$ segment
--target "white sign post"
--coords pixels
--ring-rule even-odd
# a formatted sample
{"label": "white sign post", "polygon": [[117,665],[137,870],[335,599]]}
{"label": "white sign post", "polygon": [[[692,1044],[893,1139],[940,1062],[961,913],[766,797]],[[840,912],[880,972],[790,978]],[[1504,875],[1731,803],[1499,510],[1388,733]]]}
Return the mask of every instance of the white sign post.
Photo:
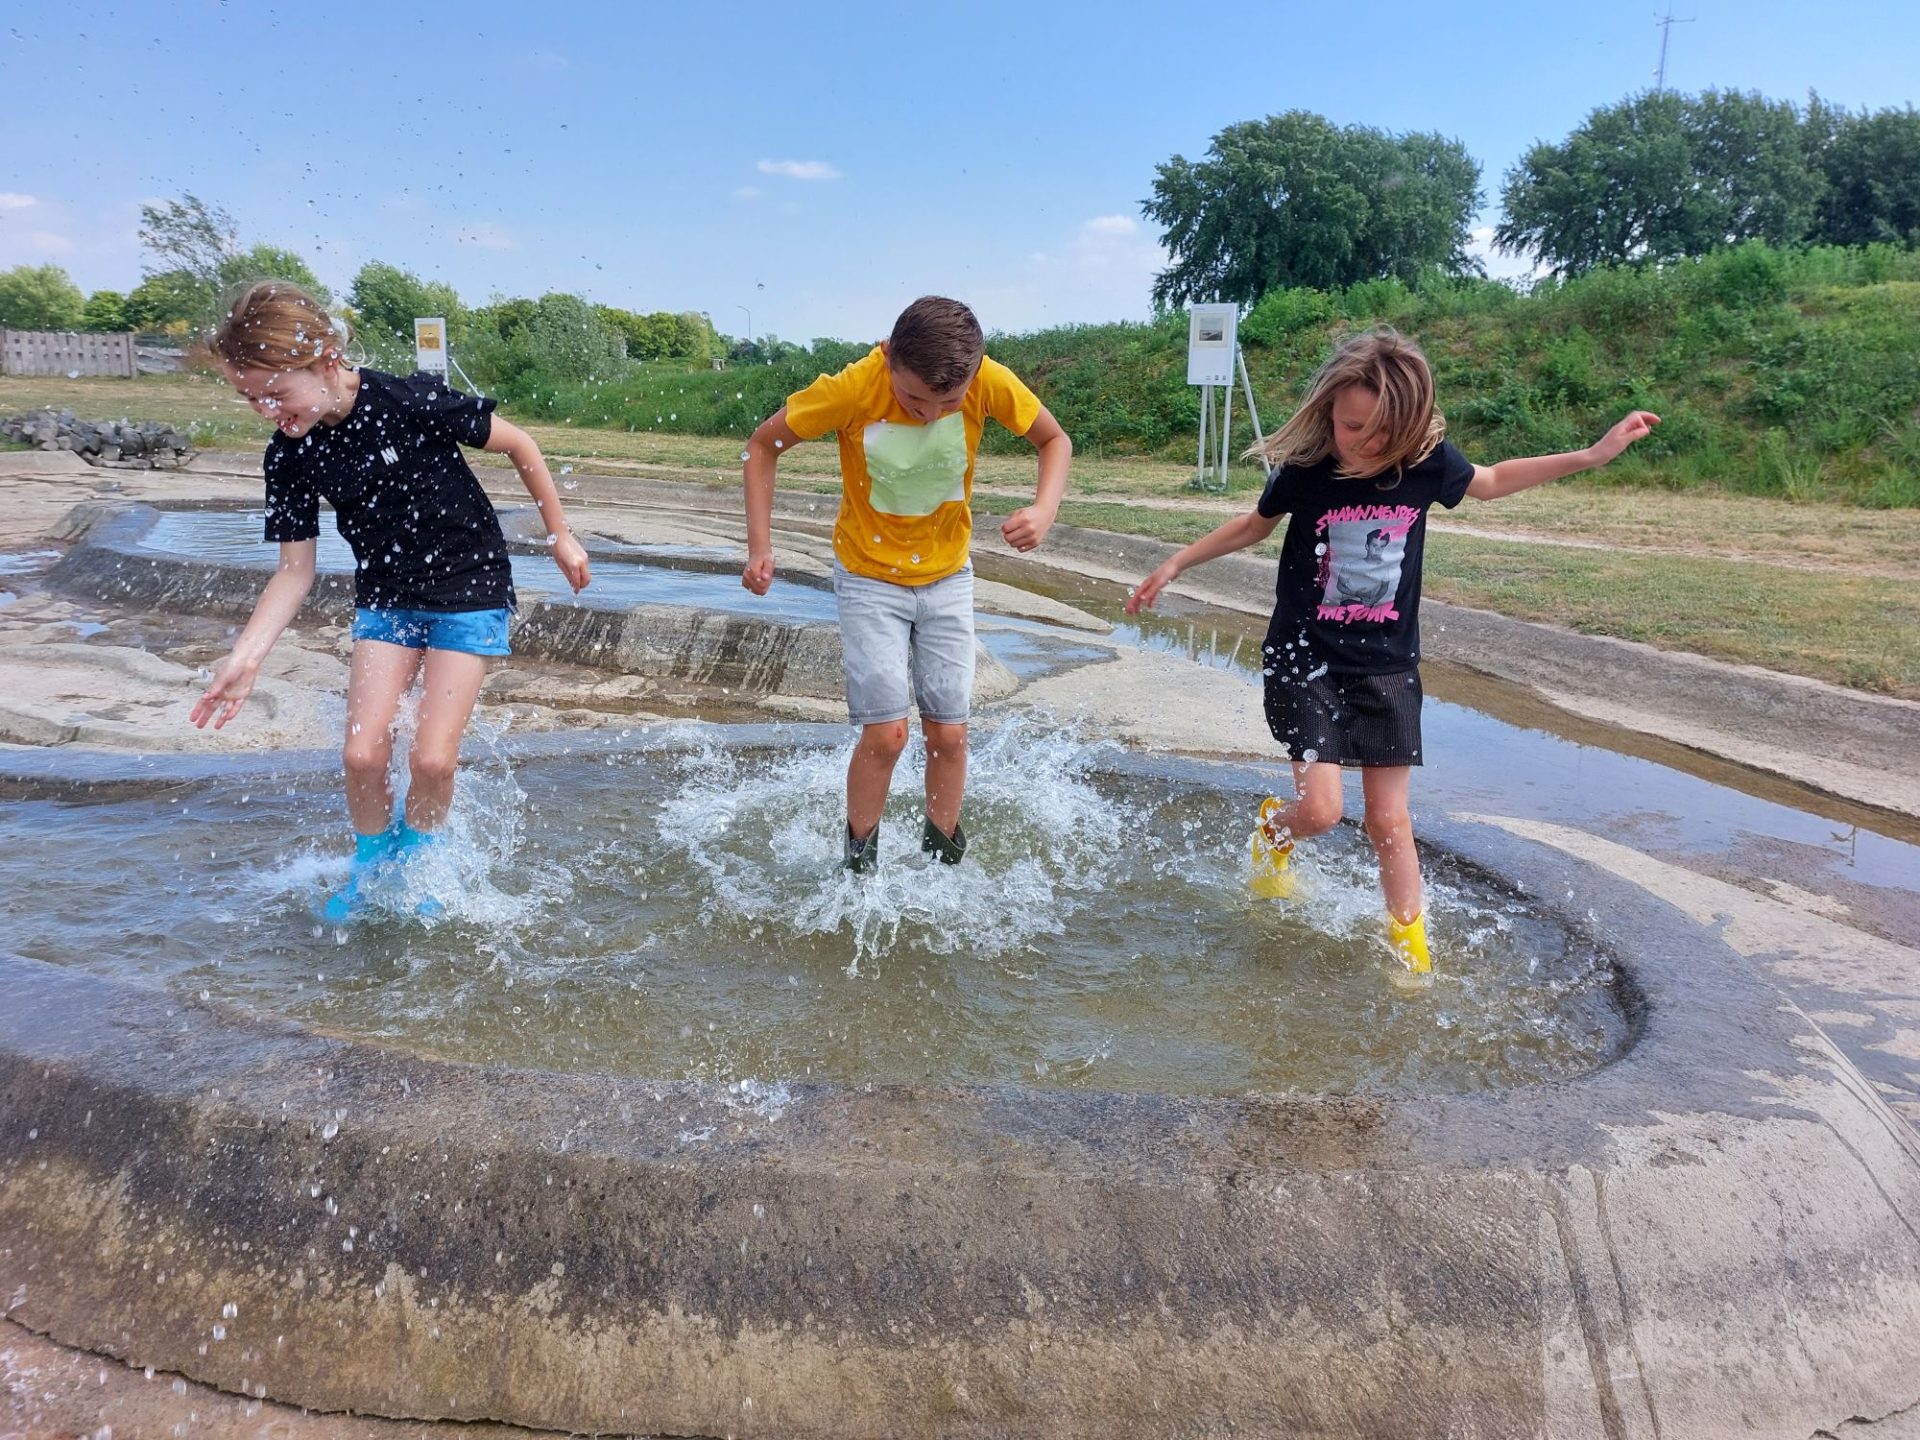
{"label": "white sign post", "polygon": [[[1237,340],[1237,305],[1210,303],[1189,306],[1188,383],[1202,388],[1198,460],[1190,489],[1225,492],[1229,465],[1232,393],[1237,368],[1258,442],[1264,439],[1243,356]],[[1216,426],[1214,390],[1221,389]]]}
{"label": "white sign post", "polygon": [[437,374],[444,378],[448,374],[449,364],[445,319],[440,317],[416,318],[414,325],[417,370]]}

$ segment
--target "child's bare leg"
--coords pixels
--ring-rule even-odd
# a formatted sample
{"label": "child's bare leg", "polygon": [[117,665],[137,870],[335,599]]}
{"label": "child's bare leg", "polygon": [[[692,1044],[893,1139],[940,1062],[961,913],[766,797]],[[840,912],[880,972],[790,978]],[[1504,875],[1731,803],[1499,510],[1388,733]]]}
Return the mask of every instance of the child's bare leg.
{"label": "child's bare leg", "polygon": [[415,831],[434,832],[443,825],[451,803],[461,741],[488,669],[487,657],[457,651],[430,649],[426,652],[421,699],[414,740],[409,757],[410,783],[406,805],[406,823]]}
{"label": "child's bare leg", "polygon": [[927,816],[944,835],[952,836],[958,826],[967,773],[968,727],[966,723],[943,723],[923,721],[927,757],[925,785]]}
{"label": "child's bare leg", "polygon": [[1367,768],[1363,773],[1365,827],[1378,857],[1382,885],[1388,910],[1395,919],[1406,925],[1421,913],[1423,906],[1423,887],[1408,805],[1410,768],[1405,766]]}
{"label": "child's bare leg", "polygon": [[1343,812],[1342,773],[1339,766],[1325,762],[1295,762],[1293,768],[1296,797],[1282,808],[1273,819],[1272,828],[1278,837],[1297,839],[1308,838],[1325,833],[1339,823]]}
{"label": "child's bare leg", "polygon": [[400,700],[412,682],[423,652],[383,641],[359,640],[353,645],[347,699],[347,723],[343,757],[349,813],[354,830],[361,835],[377,835],[390,827],[394,802],[388,773],[393,747],[393,724]]}
{"label": "child's bare leg", "polygon": [[908,732],[907,721],[903,719],[864,725],[849,764],[847,779],[848,827],[858,840],[871,834],[880,821],[894,768],[906,745]]}

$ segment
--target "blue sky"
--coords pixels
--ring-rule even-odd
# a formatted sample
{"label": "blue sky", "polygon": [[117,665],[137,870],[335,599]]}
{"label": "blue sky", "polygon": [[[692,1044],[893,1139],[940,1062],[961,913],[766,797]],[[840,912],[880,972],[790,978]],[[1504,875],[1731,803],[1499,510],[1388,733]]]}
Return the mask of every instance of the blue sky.
{"label": "blue sky", "polygon": [[[1140,210],[1159,161],[1199,155],[1223,125],[1296,107],[1396,131],[1431,130],[1462,140],[1481,165],[1490,227],[1502,176],[1534,140],[1559,140],[1591,110],[1651,84],[1660,42],[1653,3],[1423,5],[1047,3],[923,6],[390,3],[211,0],[105,4],[12,0],[0,19],[0,89],[9,121],[0,141],[0,265],[60,263],[84,289],[129,289],[139,278],[138,206],[190,191],[233,212],[244,239],[293,247],[339,289],[370,258],[453,283],[467,301],[560,289],[635,309],[705,310],[729,333],[872,338],[917,294],[942,291],[969,300],[992,330],[1145,316],[1160,249]],[[1683,0],[1666,73],[1673,89],[1739,88],[1802,101],[1809,89],[1852,109],[1913,103],[1920,5],[1890,1]]]}

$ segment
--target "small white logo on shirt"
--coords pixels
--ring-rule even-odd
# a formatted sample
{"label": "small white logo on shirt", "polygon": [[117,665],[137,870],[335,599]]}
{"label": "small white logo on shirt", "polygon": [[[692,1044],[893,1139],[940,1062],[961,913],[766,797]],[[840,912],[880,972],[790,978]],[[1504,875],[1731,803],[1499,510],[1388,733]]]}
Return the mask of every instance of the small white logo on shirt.
{"label": "small white logo on shirt", "polygon": [[398,455],[395,447],[388,446],[381,449],[380,454],[384,463],[391,466],[398,463]]}

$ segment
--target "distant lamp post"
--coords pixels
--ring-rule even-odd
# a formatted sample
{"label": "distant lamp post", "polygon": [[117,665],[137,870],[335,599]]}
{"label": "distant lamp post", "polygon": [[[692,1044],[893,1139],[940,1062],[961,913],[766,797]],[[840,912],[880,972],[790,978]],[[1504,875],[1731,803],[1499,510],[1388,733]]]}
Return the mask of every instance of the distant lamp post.
{"label": "distant lamp post", "polygon": [[746,339],[749,346],[751,348],[753,335],[752,328],[751,311],[746,305],[736,305],[736,308],[741,309],[747,318],[747,328]]}

